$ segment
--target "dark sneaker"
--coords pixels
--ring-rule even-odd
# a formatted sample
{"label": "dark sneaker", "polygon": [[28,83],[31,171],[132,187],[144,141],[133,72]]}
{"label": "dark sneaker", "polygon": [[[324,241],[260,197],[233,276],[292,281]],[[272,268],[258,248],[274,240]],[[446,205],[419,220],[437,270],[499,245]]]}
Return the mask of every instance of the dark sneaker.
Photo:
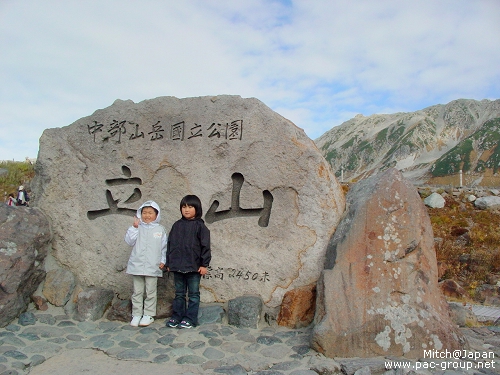
{"label": "dark sneaker", "polygon": [[186,321],[184,321],[184,320],[180,322],[179,327],[182,328],[192,328],[193,326],[190,322]]}
{"label": "dark sneaker", "polygon": [[174,320],[175,319],[170,319],[166,324],[166,326],[171,328],[175,328],[179,325],[178,321]]}

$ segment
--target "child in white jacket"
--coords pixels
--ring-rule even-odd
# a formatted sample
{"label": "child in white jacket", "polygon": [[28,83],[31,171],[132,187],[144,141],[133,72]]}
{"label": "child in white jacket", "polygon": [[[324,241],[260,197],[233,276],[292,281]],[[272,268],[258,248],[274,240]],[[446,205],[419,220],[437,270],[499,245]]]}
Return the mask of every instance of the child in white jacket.
{"label": "child in white jacket", "polygon": [[[147,201],[141,205],[137,212],[133,225],[127,229],[124,242],[133,247],[128,263],[126,273],[133,275],[132,314],[131,326],[149,326],[153,321],[156,314],[157,296],[157,278],[163,276],[163,268],[166,260],[167,234],[165,228],[159,224],[160,218],[160,208],[156,202],[152,201]],[[145,288],[146,294],[145,300],[143,297]]]}

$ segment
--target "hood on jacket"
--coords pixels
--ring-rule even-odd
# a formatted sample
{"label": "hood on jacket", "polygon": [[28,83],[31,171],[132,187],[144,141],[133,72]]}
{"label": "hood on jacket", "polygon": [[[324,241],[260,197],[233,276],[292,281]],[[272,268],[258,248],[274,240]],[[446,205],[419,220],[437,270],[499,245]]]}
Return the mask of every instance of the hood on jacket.
{"label": "hood on jacket", "polygon": [[147,207],[151,207],[155,208],[158,212],[156,219],[152,222],[149,224],[159,224],[160,222],[161,215],[160,213],[161,211],[159,205],[154,201],[150,200],[145,202],[138,208],[136,215],[141,221],[142,224],[142,216],[141,214],[142,208]]}

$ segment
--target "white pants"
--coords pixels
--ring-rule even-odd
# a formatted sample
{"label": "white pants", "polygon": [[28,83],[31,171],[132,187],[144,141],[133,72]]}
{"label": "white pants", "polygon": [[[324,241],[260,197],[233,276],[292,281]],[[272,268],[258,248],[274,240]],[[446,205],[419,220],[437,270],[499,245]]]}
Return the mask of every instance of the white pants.
{"label": "white pants", "polygon": [[[131,300],[132,300],[132,315],[140,317],[144,315],[154,316],[156,315],[157,295],[157,277],[147,276],[141,276],[133,275],[133,289],[134,289]],[[144,290],[146,291],[146,299],[143,298]]]}

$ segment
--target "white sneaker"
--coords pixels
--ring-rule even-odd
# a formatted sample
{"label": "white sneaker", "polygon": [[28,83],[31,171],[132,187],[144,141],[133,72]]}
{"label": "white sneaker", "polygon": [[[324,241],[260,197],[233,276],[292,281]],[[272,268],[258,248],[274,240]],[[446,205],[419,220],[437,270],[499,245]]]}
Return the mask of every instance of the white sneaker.
{"label": "white sneaker", "polygon": [[139,324],[139,326],[143,327],[145,326],[149,326],[154,320],[151,316],[145,315],[144,315],[140,321]]}
{"label": "white sneaker", "polygon": [[140,320],[141,322],[141,317],[139,316],[133,316],[132,321],[131,319],[130,325],[134,327],[138,327],[139,325]]}

